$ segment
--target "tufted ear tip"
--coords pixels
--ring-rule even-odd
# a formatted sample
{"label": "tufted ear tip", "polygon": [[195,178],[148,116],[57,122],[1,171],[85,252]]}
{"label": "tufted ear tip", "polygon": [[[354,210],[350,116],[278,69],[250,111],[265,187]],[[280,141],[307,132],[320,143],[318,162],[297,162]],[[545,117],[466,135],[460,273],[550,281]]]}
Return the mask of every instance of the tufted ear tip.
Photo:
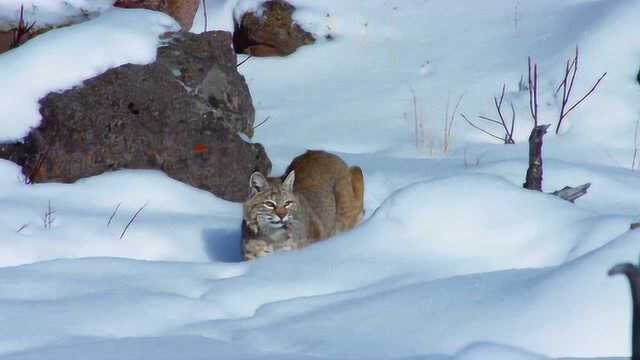
{"label": "tufted ear tip", "polygon": [[286,177],[283,182],[282,185],[283,189],[289,192],[293,192],[293,187],[295,180],[295,172],[293,169]]}
{"label": "tufted ear tip", "polygon": [[251,175],[250,180],[250,185],[251,195],[254,195],[256,193],[261,192],[269,188],[269,184],[265,176],[261,173],[257,171]]}

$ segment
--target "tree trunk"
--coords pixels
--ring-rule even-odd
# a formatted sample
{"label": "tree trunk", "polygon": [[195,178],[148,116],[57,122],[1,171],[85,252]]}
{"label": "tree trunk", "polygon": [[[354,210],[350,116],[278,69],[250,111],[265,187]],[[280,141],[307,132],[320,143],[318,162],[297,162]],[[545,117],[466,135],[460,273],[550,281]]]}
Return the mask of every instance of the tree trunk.
{"label": "tree trunk", "polygon": [[526,176],[526,180],[522,187],[531,190],[542,191],[543,169],[542,153],[543,137],[546,134],[549,124],[545,125],[538,125],[532,129],[529,139],[529,164]]}

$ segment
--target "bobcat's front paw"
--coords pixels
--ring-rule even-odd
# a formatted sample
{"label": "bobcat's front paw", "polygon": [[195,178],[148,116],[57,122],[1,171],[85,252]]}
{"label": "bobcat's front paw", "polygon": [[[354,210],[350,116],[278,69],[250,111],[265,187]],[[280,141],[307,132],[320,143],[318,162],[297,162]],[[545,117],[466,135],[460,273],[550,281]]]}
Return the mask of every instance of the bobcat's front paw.
{"label": "bobcat's front paw", "polygon": [[273,246],[267,242],[263,240],[248,240],[243,247],[243,257],[245,261],[253,260],[254,259],[274,252]]}

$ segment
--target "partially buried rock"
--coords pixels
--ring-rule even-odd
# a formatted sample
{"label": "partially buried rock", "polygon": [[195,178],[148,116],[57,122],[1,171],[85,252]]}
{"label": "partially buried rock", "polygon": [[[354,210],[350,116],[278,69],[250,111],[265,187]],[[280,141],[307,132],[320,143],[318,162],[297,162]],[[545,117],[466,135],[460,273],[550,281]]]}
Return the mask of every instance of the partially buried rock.
{"label": "partially buried rock", "polygon": [[224,32],[211,32],[198,35],[186,33],[173,34],[167,46],[159,48],[156,62],[146,65],[127,64],[110,70],[85,82],[82,86],[60,93],[51,93],[41,100],[42,123],[25,138],[22,143],[0,145],[0,156],[22,165],[24,175],[33,182],[59,181],[68,182],[118,169],[160,169],[171,177],[211,192],[225,200],[244,201],[247,194],[247,181],[254,171],[269,172],[271,164],[261,145],[247,142],[241,137],[251,137],[254,118],[254,110],[247,85],[236,69],[235,55],[231,47],[231,34]]}
{"label": "partially buried rock", "polygon": [[114,4],[115,7],[130,8],[141,8],[163,12],[173,17],[181,25],[182,29],[187,30],[191,28],[196,13],[199,6],[200,0],[117,0]]}
{"label": "partially buried rock", "polygon": [[246,53],[255,56],[285,56],[295,52],[297,48],[315,42],[314,37],[293,21],[292,16],[295,10],[294,6],[282,0],[271,0],[263,3],[261,13],[247,12],[241,16],[240,23],[236,23],[234,34],[234,46],[237,53]]}

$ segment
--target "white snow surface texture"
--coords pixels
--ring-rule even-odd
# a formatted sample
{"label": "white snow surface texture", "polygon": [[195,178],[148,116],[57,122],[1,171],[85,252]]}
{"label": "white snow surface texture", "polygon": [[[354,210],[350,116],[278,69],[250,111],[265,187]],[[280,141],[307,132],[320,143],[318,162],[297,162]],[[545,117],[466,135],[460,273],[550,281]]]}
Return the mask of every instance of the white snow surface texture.
{"label": "white snow surface texture", "polygon": [[[365,2],[336,0],[289,0],[297,8],[293,18],[318,39],[286,58],[251,58],[239,68],[250,86],[258,121],[270,117],[251,141],[262,142],[274,164],[274,175],[283,171],[294,156],[311,148],[332,151],[365,171],[365,221],[354,229],[296,252],[278,253],[249,263],[240,261],[241,204],[227,202],[154,171],[122,170],[67,184],[25,185],[18,165],[0,160],[0,359],[345,359],[512,360],[566,358],[622,358],[630,356],[631,302],[626,279],[607,277],[607,270],[617,263],[639,261],[640,232],[628,230],[640,212],[640,182],[637,126],[640,118],[640,84],[635,80],[640,68],[640,2],[633,0],[374,0]],[[50,31],[0,56],[0,140],[20,139],[41,122],[38,101],[48,93],[80,86],[83,81],[125,63],[145,64],[154,61],[161,33],[178,29],[171,17],[151,11],[114,9],[110,1],[0,0],[0,22],[11,23],[23,3],[26,17],[44,24],[59,24],[90,11],[90,20]],[[591,182],[589,193],[572,204],[550,195],[522,189],[528,158],[527,138],[532,126],[526,82],[528,56],[539,66],[539,122],[552,124],[544,142],[544,192]],[[604,72],[608,73],[593,94],[569,114],[555,134],[562,95],[553,95],[578,45],[579,67],[570,104],[578,100]],[[230,30],[244,11],[259,11],[261,0],[207,0],[208,29]],[[494,134],[503,135],[499,126],[479,120],[476,115],[496,117],[492,99],[505,84],[504,112],[508,121],[515,106],[514,146],[473,129],[460,117],[462,113]],[[204,31],[202,7],[191,31]]]}

